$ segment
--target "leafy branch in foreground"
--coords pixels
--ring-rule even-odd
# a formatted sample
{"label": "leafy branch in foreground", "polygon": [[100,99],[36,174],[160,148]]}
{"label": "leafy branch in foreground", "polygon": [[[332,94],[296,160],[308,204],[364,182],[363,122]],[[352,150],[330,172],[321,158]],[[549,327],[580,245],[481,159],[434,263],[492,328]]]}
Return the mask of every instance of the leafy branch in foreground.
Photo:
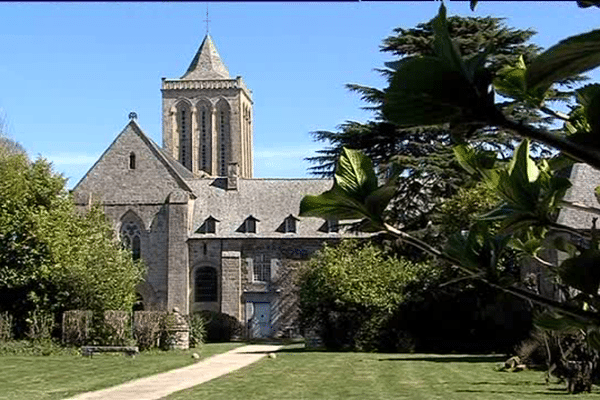
{"label": "leafy branch in foreground", "polygon": [[[339,160],[332,189],[318,196],[308,196],[301,202],[301,215],[361,219],[363,229],[383,232],[416,247],[455,268],[467,277],[544,306],[548,311],[536,323],[543,328],[579,332],[593,350],[600,351],[600,237],[593,223],[588,232],[555,223],[556,214],[564,207],[587,208],[562,200],[571,183],[559,174],[560,168],[579,160],[600,170],[600,85],[589,85],[577,90],[577,104],[567,116],[551,110],[546,103],[553,84],[600,65],[600,29],[563,40],[526,64],[523,60],[500,71],[494,76],[488,70],[486,52],[463,57],[448,34],[445,7],[443,3],[433,25],[435,32],[434,55],[409,57],[388,66],[393,69],[389,87],[385,91],[382,113],[386,120],[400,127],[410,127],[448,124],[458,145],[455,149],[457,160],[465,170],[484,182],[502,199],[497,208],[481,216],[471,230],[453,235],[444,250],[438,249],[387,222],[386,211],[394,185],[393,179],[379,186],[369,158],[358,152],[344,149]],[[506,249],[517,250],[522,256],[540,260],[563,289],[559,298],[548,298],[504,281],[497,262]],[[464,133],[484,126],[508,129],[524,139],[509,162],[501,162],[496,152],[468,145]],[[545,113],[554,114],[564,121],[566,134],[560,134],[509,118],[495,102],[495,90],[512,99],[525,102]],[[536,163],[530,154],[530,138],[557,149],[562,154],[550,160]],[[541,254],[544,249],[566,253],[566,259],[560,263],[544,260]],[[500,223],[500,230],[494,233],[485,224]],[[593,207],[584,211],[596,212]]]}

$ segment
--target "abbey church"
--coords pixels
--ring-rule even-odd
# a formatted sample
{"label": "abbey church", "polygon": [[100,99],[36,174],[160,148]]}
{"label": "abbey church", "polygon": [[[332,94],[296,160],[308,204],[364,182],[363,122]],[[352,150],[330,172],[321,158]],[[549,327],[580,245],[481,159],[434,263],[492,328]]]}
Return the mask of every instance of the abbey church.
{"label": "abbey church", "polygon": [[315,218],[298,218],[299,205],[303,195],[320,193],[331,188],[331,180],[309,179],[253,179],[253,152],[252,95],[240,76],[232,79],[219,55],[211,37],[207,34],[185,74],[179,79],[162,79],[162,148],[153,142],[143,131],[132,114],[130,121],[74,189],[76,204],[83,208],[96,203],[101,204],[123,242],[130,247],[134,258],[141,258],[147,266],[147,279],[138,289],[145,310],[167,310],[177,306],[184,314],[206,309],[231,315],[246,325],[251,338],[273,336],[293,327],[297,311],[297,303],[292,280],[294,270],[326,241],[340,239],[337,222]]}

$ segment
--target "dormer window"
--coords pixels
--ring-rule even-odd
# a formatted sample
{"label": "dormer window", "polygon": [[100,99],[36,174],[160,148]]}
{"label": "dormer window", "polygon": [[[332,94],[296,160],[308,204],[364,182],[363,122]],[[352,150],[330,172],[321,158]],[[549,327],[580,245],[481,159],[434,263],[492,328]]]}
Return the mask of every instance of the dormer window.
{"label": "dormer window", "polygon": [[339,221],[334,219],[328,219],[326,222],[327,232],[330,233],[335,233],[339,232]]}
{"label": "dormer window", "polygon": [[129,156],[129,169],[132,170],[136,169],[136,157],[135,153],[131,152]]}
{"label": "dormer window", "polygon": [[339,232],[339,221],[336,219],[327,219],[323,224],[318,230],[321,232],[328,233],[335,233]]}
{"label": "dormer window", "polygon": [[257,229],[257,225],[256,223],[260,221],[251,215],[244,221],[243,227],[243,231],[246,233],[256,233]]}
{"label": "dormer window", "polygon": [[290,214],[284,221],[284,233],[296,233],[297,231],[297,221],[299,221],[299,219]]}
{"label": "dormer window", "polygon": [[215,218],[211,216],[209,216],[209,217],[205,219],[203,223],[198,229],[195,233],[206,234],[215,234],[216,232],[216,223],[220,221]]}

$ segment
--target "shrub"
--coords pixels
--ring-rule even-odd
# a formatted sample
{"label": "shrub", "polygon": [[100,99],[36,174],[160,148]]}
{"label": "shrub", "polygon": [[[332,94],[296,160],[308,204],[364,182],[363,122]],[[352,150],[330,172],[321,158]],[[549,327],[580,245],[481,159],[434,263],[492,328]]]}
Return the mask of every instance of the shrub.
{"label": "shrub", "polygon": [[133,334],[136,341],[141,350],[159,347],[161,334],[163,329],[163,322],[166,312],[162,311],[136,311],[134,314],[134,324]]}
{"label": "shrub", "polygon": [[5,342],[0,342],[0,356],[9,355],[45,356],[54,355],[74,355],[78,354],[78,351],[72,348],[66,348],[61,346],[57,343],[50,339],[42,339],[38,340],[13,340]]}
{"label": "shrub", "polygon": [[206,335],[206,326],[204,318],[199,314],[191,314],[187,316],[187,320],[189,325],[190,330],[189,334],[190,342],[190,347],[200,347],[204,343]]}
{"label": "shrub", "polygon": [[28,330],[26,334],[27,338],[31,340],[37,340],[50,339],[54,328],[55,323],[55,319],[53,314],[52,314],[36,310],[29,313],[29,317],[26,319],[28,326]]}
{"label": "shrub", "polygon": [[206,342],[225,342],[229,341],[233,338],[242,336],[243,330],[243,325],[235,318],[227,314],[223,313],[204,310],[198,314],[205,320],[206,334]]}
{"label": "shrub", "polygon": [[371,244],[362,244],[355,240],[346,240],[334,247],[326,246],[315,254],[308,264],[301,268],[298,278],[300,289],[300,320],[304,331],[314,330],[320,335],[326,347],[332,349],[347,349],[367,351],[378,350],[412,350],[413,345],[409,335],[405,331],[389,326],[394,312],[404,301],[420,297],[420,293],[426,290],[439,279],[438,270],[424,263],[417,264],[404,259],[387,256],[383,251]]}
{"label": "shrub", "polygon": [[0,342],[5,342],[11,340],[13,336],[13,331],[12,333],[13,325],[13,319],[12,315],[7,312],[3,312],[5,313],[0,313]]}
{"label": "shrub", "polygon": [[107,310],[103,314],[101,337],[102,344],[107,345],[127,345],[131,335],[130,324],[130,312],[119,310]]}
{"label": "shrub", "polygon": [[92,320],[92,311],[76,310],[71,310],[63,313],[62,328],[62,342],[67,345],[81,346],[88,342],[90,335],[90,331]]}

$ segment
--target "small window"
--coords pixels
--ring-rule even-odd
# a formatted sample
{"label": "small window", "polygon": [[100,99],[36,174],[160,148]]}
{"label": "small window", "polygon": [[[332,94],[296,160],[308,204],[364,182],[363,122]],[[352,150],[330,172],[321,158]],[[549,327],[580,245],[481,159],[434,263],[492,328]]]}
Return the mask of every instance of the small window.
{"label": "small window", "polygon": [[206,234],[215,234],[216,232],[216,223],[220,221],[210,215],[209,217],[205,219],[203,223],[198,229],[195,233]]}
{"label": "small window", "polygon": [[136,169],[136,158],[135,153],[131,152],[129,156],[129,169],[132,170]]}
{"label": "small window", "polygon": [[256,233],[257,229],[257,225],[256,222],[260,221],[251,215],[245,220],[244,225],[244,232],[247,233]]}
{"label": "small window", "polygon": [[256,220],[252,219],[247,219],[246,222],[246,232],[249,233],[256,233]]}
{"label": "small window", "polygon": [[266,258],[264,254],[259,254],[255,259],[253,263],[253,282],[270,282],[271,278],[271,265],[270,260]]}
{"label": "small window", "polygon": [[326,221],[327,227],[327,231],[330,233],[334,233],[339,231],[339,221],[331,219],[329,219]]}
{"label": "small window", "polygon": [[258,219],[251,215],[246,218],[236,230],[236,232],[245,233],[256,233],[257,231],[257,222],[261,222]]}
{"label": "small window", "polygon": [[284,221],[284,232],[287,233],[296,233],[297,229],[297,223],[298,219],[292,215],[290,214]]}

